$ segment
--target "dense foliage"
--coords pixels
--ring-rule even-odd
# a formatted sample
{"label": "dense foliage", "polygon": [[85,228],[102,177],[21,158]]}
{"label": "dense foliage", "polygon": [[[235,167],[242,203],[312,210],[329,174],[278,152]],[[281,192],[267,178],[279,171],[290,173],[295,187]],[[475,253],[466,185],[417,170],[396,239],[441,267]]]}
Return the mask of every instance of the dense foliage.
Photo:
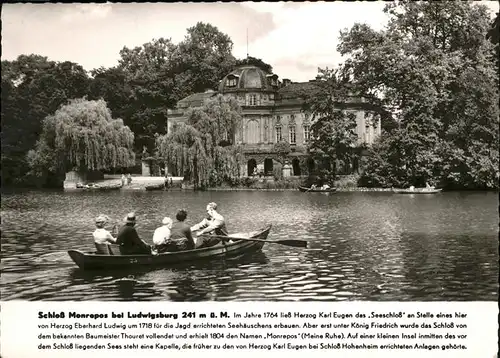
{"label": "dense foliage", "polygon": [[[307,111],[314,117],[309,151],[322,165],[324,175],[333,177],[337,171],[336,163],[349,163],[356,145],[354,117],[342,106],[349,93],[361,94],[382,121],[383,135],[370,150],[360,184],[372,186],[419,186],[426,183],[453,188],[498,188],[499,172],[498,14],[493,22],[485,7],[472,2],[388,2],[385,11],[391,16],[387,26],[380,32],[360,23],[341,33],[339,50],[347,60],[336,70],[320,70],[320,78],[305,94]],[[198,186],[216,185],[238,174],[242,158],[241,151],[232,140],[241,114],[236,104],[219,97],[189,114],[189,122],[167,134],[168,112],[181,99],[194,93],[216,88],[220,79],[238,65],[251,64],[271,73],[272,67],[259,58],[236,59],[232,54],[233,42],[214,26],[200,22],[188,29],[184,39],[177,44],[166,38],[154,39],[140,46],[122,49],[117,66],[86,71],[79,65],[70,61],[56,62],[39,55],[22,55],[13,61],[2,61],[1,114],[2,118],[1,149],[2,185],[31,185],[33,181],[49,183],[61,175],[60,171],[73,166],[86,170],[124,165],[132,159],[131,144],[135,154],[156,152]],[[130,127],[134,142],[112,142],[129,153],[121,157],[114,156],[109,148],[81,152],[67,143],[77,132],[69,130],[76,122],[57,120],[64,124],[57,133],[54,118],[76,118],[80,115],[98,119],[99,126],[120,132]],[[285,143],[274,148],[283,159],[290,150]],[[71,100],[85,97],[92,102]],[[88,147],[102,144],[97,139]],[[123,118],[123,125],[111,118]],[[55,137],[67,139],[56,143]],[[66,158],[59,163],[59,154]]]}
{"label": "dense foliage", "polygon": [[375,31],[365,25],[357,25],[341,34],[340,52],[348,58],[343,67],[344,75],[350,77],[356,87],[370,102],[391,113],[398,126],[384,133],[379,143],[370,150],[367,168],[362,179],[362,185],[381,186],[419,186],[427,182],[446,187],[489,188],[498,188],[499,170],[499,157],[498,76],[492,44],[487,38],[491,23],[486,7],[468,2],[400,2],[387,4],[385,10],[390,16],[390,20],[384,31]]}
{"label": "dense foliage", "polygon": [[69,99],[83,97],[88,91],[89,79],[85,71],[80,65],[70,62],[59,62],[50,61],[45,57],[34,55],[20,55],[16,61],[2,61],[2,71],[1,114],[2,118],[1,149],[2,185],[22,185],[26,184],[28,166],[26,160],[26,153],[33,148],[42,130],[42,121],[48,115],[52,114],[63,104],[67,104]]}
{"label": "dense foliage", "polygon": [[243,158],[240,148],[235,145],[234,139],[236,134],[237,126],[241,119],[241,109],[235,99],[231,98],[226,99],[221,94],[209,100],[200,108],[192,109],[188,114],[188,123],[174,126],[171,132],[157,138],[157,155],[164,160],[166,164],[179,174],[184,176],[186,180],[191,181],[198,188],[218,185],[235,177],[239,177],[239,173]]}
{"label": "dense foliage", "polygon": [[125,168],[133,165],[135,160],[133,149],[134,136],[130,129],[123,125],[122,119],[113,119],[109,110],[103,100],[95,101],[89,101],[82,99],[76,99],[58,109],[54,115],[50,115],[45,118],[42,125],[42,131],[39,139],[36,143],[35,149],[29,151],[27,157],[29,166],[34,177],[44,179],[50,176],[63,179],[66,172],[73,170],[80,172],[96,170],[105,170],[113,168]]}
{"label": "dense foliage", "polygon": [[123,47],[118,65],[110,68],[98,68],[87,73],[80,65],[69,62],[55,62],[39,55],[22,55],[13,61],[2,61],[2,162],[2,185],[32,185],[33,176],[26,175],[29,169],[26,159],[27,152],[33,148],[42,131],[42,121],[72,99],[86,97],[90,100],[104,99],[114,118],[122,118],[125,125],[131,129],[135,135],[134,152],[140,155],[145,147],[150,152],[154,151],[156,135],[166,134],[167,128],[167,110],[175,106],[177,101],[195,92],[216,87],[220,78],[232,69],[236,61],[231,53],[233,44],[229,37],[210,24],[199,23],[187,30],[187,37],[176,45],[168,39],[160,38],[133,48]]}
{"label": "dense foliage", "polygon": [[304,110],[310,114],[312,123],[310,135],[312,139],[309,143],[308,148],[310,154],[320,165],[318,174],[332,183],[335,178],[337,171],[337,163],[349,164],[353,157],[357,143],[356,123],[355,115],[347,110],[350,86],[348,80],[341,75],[338,71],[329,69],[320,69],[318,79],[314,86],[302,94],[305,99]]}

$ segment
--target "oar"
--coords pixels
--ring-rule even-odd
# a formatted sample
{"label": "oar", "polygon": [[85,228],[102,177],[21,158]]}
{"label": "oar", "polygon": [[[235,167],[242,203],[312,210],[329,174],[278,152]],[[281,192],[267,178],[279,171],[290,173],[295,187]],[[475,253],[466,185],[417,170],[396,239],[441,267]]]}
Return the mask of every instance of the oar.
{"label": "oar", "polygon": [[261,239],[253,238],[247,238],[237,237],[218,235],[201,235],[201,236],[218,238],[222,239],[231,240],[236,240],[251,241],[268,243],[272,243],[279,244],[287,246],[296,247],[307,248],[308,243],[304,240],[288,239],[282,240],[278,240],[270,241]]}

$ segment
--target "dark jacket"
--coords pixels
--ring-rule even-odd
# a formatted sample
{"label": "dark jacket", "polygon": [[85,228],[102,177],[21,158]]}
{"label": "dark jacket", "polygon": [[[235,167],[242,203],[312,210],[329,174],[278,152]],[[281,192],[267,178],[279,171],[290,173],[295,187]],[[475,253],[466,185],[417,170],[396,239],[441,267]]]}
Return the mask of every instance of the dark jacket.
{"label": "dark jacket", "polygon": [[187,249],[193,249],[195,246],[191,231],[190,226],[183,222],[176,221],[172,226],[170,236],[170,240],[176,242],[184,243]]}
{"label": "dark jacket", "polygon": [[129,224],[124,224],[120,229],[118,233],[116,242],[120,247],[120,251],[125,254],[132,254],[151,253],[150,247],[140,239],[136,230],[133,225]]}

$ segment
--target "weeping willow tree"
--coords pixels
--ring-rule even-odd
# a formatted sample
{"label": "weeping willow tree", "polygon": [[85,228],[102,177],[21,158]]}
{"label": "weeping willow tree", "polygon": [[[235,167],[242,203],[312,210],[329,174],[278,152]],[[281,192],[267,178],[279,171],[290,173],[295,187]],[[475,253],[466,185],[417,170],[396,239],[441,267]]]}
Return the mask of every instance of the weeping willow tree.
{"label": "weeping willow tree", "polygon": [[55,114],[44,118],[42,133],[33,150],[28,153],[28,161],[31,170],[31,174],[37,177],[60,176],[66,172],[72,170],[83,173],[89,171],[96,171],[133,166],[135,162],[135,155],[133,151],[134,136],[130,129],[124,125],[122,119],[113,119],[110,111],[103,100],[93,101],[88,101],[84,99],[76,99],[58,109]]}
{"label": "weeping willow tree", "polygon": [[244,158],[241,148],[235,144],[236,129],[241,120],[241,109],[236,100],[219,95],[208,101],[200,108],[191,109],[187,114],[188,122],[174,126],[171,132],[157,138],[157,154],[164,159],[166,163],[184,176],[185,180],[192,182],[198,188],[220,185],[224,181],[239,176],[240,168]]}

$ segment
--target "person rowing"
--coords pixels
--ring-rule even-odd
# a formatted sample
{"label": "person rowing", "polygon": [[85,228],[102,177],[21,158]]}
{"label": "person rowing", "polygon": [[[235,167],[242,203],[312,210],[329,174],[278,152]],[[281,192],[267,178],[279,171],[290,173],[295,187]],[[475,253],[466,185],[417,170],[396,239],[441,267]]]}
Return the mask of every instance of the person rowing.
{"label": "person rowing", "polygon": [[209,234],[214,234],[218,236],[228,236],[226,228],[225,221],[224,217],[217,211],[217,204],[214,202],[210,202],[206,207],[208,217],[204,219],[199,223],[191,227],[191,231],[198,231],[196,235],[196,248],[209,247],[213,246],[221,242],[221,239],[215,237],[203,236]]}

